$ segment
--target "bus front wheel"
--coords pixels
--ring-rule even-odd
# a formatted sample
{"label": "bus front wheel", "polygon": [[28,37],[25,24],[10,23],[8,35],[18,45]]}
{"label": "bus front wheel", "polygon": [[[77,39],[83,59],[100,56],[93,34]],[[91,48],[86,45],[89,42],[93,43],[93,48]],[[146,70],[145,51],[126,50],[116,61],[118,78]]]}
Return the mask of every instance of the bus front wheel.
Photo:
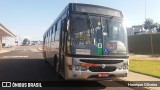
{"label": "bus front wheel", "polygon": [[54,70],[56,74],[56,76],[57,76],[59,80],[64,80],[62,76],[61,76],[59,72],[60,72],[59,69],[59,62],[57,57],[54,61]]}

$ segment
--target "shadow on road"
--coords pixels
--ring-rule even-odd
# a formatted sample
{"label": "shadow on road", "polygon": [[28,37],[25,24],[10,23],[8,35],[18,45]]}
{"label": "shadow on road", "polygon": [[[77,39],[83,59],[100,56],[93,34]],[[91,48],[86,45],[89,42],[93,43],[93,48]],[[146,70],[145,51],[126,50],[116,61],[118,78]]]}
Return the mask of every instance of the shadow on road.
{"label": "shadow on road", "polygon": [[[65,81],[59,80],[54,71],[52,67],[42,59],[0,59],[0,81],[43,81],[47,82],[48,85],[45,86],[52,87],[52,86],[58,89],[55,90],[61,90],[65,88],[69,88],[69,90],[82,90],[83,87],[83,90],[88,90],[88,86],[90,88],[92,88],[92,90],[96,90],[105,88],[107,87],[95,81]],[[46,88],[45,90],[50,90]],[[58,87],[62,87],[63,88],[58,88]],[[77,87],[81,87],[81,89],[79,88]]]}
{"label": "shadow on road", "polygon": [[1,59],[0,62],[0,80],[2,81],[6,80],[13,81],[53,81],[58,79],[56,78],[52,69],[48,64],[49,63],[44,63],[46,62],[42,59]]}

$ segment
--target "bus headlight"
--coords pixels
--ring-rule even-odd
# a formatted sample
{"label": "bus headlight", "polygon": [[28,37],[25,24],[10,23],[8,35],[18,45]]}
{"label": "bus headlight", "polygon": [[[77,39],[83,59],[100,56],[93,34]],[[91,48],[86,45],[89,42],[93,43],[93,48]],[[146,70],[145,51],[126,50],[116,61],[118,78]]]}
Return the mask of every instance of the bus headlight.
{"label": "bus headlight", "polygon": [[124,65],[123,66],[124,71],[126,69],[128,69],[128,65],[126,64]]}
{"label": "bus headlight", "polygon": [[75,65],[74,68],[75,71],[87,71],[87,68],[79,65]]}
{"label": "bus headlight", "polygon": [[122,68],[122,66],[118,67],[119,70],[123,69]]}
{"label": "bus headlight", "polygon": [[79,71],[80,70],[80,66],[75,66],[74,70]]}
{"label": "bus headlight", "polygon": [[119,70],[124,69],[122,70],[128,69],[128,65],[126,64],[124,64],[118,68]]}

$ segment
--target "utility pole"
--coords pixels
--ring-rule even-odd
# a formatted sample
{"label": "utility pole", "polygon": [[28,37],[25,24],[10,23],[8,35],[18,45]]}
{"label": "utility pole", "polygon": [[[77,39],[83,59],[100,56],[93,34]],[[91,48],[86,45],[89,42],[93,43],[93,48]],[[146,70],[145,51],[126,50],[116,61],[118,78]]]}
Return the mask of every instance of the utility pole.
{"label": "utility pole", "polygon": [[145,21],[146,19],[146,0],[145,1]]}
{"label": "utility pole", "polygon": [[153,36],[151,32],[151,53],[153,56]]}
{"label": "utility pole", "polygon": [[[150,34],[151,34],[151,38],[150,36],[151,40],[150,38],[151,51],[152,56],[153,54],[153,39],[152,30]],[[146,6],[146,0],[145,1],[145,22],[146,20],[146,14],[147,6],[146,8],[147,4]],[[150,30],[149,29],[149,31],[150,31]]]}

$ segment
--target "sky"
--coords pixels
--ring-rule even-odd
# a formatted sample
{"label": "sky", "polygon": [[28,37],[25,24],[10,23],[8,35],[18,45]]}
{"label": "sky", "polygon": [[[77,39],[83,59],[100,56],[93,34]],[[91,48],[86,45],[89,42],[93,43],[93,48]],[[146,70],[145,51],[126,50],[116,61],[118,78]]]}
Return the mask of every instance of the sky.
{"label": "sky", "polygon": [[[92,4],[109,7],[120,10],[122,11],[127,27],[129,27],[133,25],[140,25],[144,23],[145,17],[145,0],[0,0],[0,23],[1,23],[17,36],[20,40],[26,37],[32,40],[42,40],[44,32],[46,31],[51,24],[56,18],[68,3],[74,2],[81,3]],[[154,20],[155,22],[159,22],[160,20],[160,15],[159,8],[160,0],[146,0],[146,18],[150,18]]]}

